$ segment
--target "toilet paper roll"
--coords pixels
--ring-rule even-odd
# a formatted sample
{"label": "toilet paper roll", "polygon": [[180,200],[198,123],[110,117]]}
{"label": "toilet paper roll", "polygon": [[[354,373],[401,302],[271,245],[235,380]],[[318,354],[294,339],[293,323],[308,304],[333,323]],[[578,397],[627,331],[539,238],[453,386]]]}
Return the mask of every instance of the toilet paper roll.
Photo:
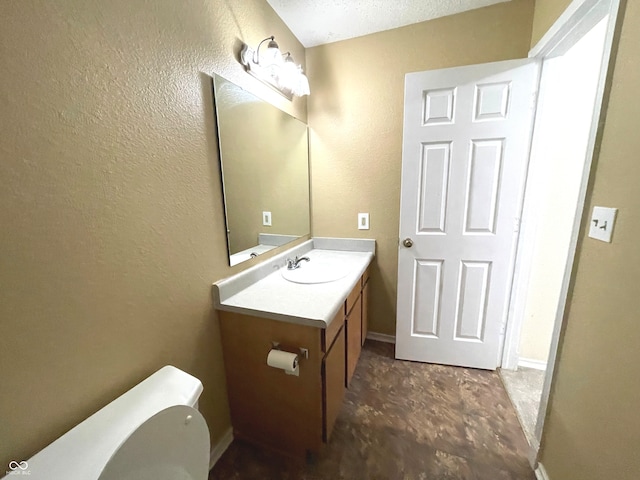
{"label": "toilet paper roll", "polygon": [[267,366],[284,370],[286,374],[299,376],[298,354],[297,354],[275,349],[271,349],[267,357]]}

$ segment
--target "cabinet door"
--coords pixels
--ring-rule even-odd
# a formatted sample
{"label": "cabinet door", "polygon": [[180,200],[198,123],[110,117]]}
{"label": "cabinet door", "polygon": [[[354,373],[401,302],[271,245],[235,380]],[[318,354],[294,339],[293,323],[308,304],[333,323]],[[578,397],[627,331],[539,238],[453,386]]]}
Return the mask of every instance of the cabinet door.
{"label": "cabinet door", "polygon": [[[321,350],[321,332],[318,328],[229,312],[219,312],[221,334],[230,410],[235,437],[304,459],[307,451],[318,452],[322,446],[323,430],[323,410],[322,403],[323,385],[322,376],[323,354]],[[308,348],[309,358],[300,358],[299,376],[287,375],[280,369],[269,367],[266,362],[273,341],[293,351],[299,347]]]}
{"label": "cabinet door", "polygon": [[331,434],[336,419],[342,406],[345,390],[345,329],[341,328],[333,344],[323,360],[323,441],[327,443]]}
{"label": "cabinet door", "polygon": [[361,352],[362,344],[362,304],[361,299],[359,296],[346,320],[347,331],[346,334],[347,349],[346,368],[346,385],[348,386],[354,373]]}
{"label": "cabinet door", "polygon": [[362,305],[362,333],[361,344],[364,345],[368,331],[368,299],[369,283],[367,282],[364,286],[361,297]]}

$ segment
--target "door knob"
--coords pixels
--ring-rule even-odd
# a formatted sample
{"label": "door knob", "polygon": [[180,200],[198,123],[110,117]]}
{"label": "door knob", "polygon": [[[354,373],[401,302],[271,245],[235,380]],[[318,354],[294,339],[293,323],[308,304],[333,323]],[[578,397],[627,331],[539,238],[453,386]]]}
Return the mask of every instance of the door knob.
{"label": "door knob", "polygon": [[402,243],[405,247],[410,248],[413,246],[413,242],[411,238],[405,238]]}

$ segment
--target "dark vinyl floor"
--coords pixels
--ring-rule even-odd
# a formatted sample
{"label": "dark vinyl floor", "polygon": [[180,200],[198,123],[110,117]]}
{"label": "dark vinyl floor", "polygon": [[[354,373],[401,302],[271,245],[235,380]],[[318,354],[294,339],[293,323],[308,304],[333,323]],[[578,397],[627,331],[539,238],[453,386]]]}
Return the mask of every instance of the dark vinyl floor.
{"label": "dark vinyl floor", "polygon": [[210,473],[209,479],[322,480],[379,480],[443,480],[447,479],[502,480],[536,480],[527,460],[527,444],[513,408],[497,373],[493,372],[395,360],[393,345],[368,340],[366,344],[328,446],[321,456],[312,464],[284,457],[235,440]]}

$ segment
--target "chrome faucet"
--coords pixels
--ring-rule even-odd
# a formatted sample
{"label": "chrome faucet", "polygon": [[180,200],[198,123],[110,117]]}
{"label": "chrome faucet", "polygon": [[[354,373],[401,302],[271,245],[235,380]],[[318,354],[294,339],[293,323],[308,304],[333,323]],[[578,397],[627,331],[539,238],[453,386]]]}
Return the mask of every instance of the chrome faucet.
{"label": "chrome faucet", "polygon": [[294,259],[288,258],[286,260],[286,265],[288,270],[292,270],[296,269],[300,267],[300,262],[304,260],[305,261],[309,261],[311,260],[307,257],[300,257],[296,256]]}

